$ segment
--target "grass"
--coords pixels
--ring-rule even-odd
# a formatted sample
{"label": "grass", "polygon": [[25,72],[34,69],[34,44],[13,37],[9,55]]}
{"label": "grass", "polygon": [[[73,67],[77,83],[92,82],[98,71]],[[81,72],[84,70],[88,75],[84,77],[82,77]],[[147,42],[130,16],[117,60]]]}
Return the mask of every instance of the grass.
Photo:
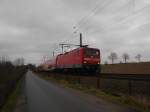
{"label": "grass", "polygon": [[129,107],[133,107],[138,110],[142,112],[150,112],[150,107],[141,102],[137,101],[138,100],[134,97],[130,96],[118,96],[108,93],[104,92],[99,89],[92,87],[87,86],[82,84],[80,84],[76,82],[71,82],[64,79],[57,79],[55,78],[42,76],[42,78],[46,79],[44,80],[49,80],[55,83],[57,83],[61,85],[66,88],[71,88],[82,91],[82,92],[90,94],[106,100],[116,103],[122,104]]}
{"label": "grass", "polygon": [[15,89],[14,90],[10,96],[8,96],[7,100],[3,107],[2,106],[2,111],[0,112],[13,112],[15,106],[17,101],[17,99],[20,93],[21,85],[21,80],[19,81],[18,82]]}

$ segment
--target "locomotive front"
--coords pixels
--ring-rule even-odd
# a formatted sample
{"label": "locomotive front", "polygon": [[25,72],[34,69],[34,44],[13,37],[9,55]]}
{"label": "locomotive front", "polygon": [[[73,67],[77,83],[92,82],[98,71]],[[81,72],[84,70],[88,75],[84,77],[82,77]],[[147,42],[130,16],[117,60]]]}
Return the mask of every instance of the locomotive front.
{"label": "locomotive front", "polygon": [[83,63],[82,61],[84,69],[88,70],[86,71],[96,72],[100,72],[100,50],[95,48],[89,48],[85,47],[83,50]]}

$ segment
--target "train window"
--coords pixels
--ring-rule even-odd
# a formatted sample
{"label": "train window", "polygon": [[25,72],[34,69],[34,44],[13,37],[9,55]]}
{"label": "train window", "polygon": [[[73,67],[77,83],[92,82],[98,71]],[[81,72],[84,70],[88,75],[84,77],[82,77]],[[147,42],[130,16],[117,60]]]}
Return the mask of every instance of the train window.
{"label": "train window", "polygon": [[91,49],[85,49],[84,53],[86,57],[87,56],[99,56],[99,50]]}

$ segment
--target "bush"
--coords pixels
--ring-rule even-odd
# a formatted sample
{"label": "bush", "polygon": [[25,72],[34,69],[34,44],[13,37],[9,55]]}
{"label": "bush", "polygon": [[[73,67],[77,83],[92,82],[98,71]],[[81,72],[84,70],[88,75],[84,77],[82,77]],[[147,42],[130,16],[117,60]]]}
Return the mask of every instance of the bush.
{"label": "bush", "polygon": [[10,93],[13,91],[16,86],[16,85],[19,80],[25,73],[27,69],[26,66],[15,66],[10,62],[1,62],[0,65],[0,109],[5,102]]}

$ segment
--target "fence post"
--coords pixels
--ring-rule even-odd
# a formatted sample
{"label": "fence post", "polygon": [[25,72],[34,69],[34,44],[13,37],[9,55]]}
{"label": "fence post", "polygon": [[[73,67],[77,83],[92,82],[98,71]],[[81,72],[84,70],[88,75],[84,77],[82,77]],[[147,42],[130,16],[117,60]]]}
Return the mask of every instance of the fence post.
{"label": "fence post", "polygon": [[131,80],[128,80],[128,89],[129,95],[132,95],[132,85]]}
{"label": "fence post", "polygon": [[78,78],[78,83],[80,84],[81,83],[80,79],[80,75]]}
{"label": "fence post", "polygon": [[57,74],[54,74],[53,76],[56,80],[57,78]]}
{"label": "fence post", "polygon": [[97,77],[97,88],[100,89],[100,77]]}
{"label": "fence post", "polygon": [[68,81],[68,78],[66,73],[65,78],[65,80]]}

